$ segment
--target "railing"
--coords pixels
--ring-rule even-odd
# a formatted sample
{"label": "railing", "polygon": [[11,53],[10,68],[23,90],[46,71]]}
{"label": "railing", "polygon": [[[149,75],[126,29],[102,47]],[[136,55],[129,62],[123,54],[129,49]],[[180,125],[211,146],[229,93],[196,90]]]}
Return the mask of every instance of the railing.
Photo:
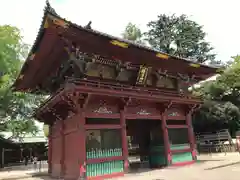
{"label": "railing", "polygon": [[115,173],[123,172],[124,168],[124,166],[122,154],[122,150],[121,148],[118,148],[114,149],[103,149],[95,150],[93,149],[89,151],[88,150],[86,154],[87,156],[87,169],[86,173],[87,177],[101,176],[104,175]]}
{"label": "railing", "polygon": [[145,93],[151,95],[171,96],[178,97],[185,97],[190,99],[194,98],[190,96],[184,96],[177,91],[169,90],[156,89],[148,88],[143,87],[126,85],[119,83],[112,83],[102,82],[90,80],[84,80],[70,79],[66,82],[69,83],[74,83],[75,85],[79,85],[88,87],[97,88],[109,89],[114,90],[131,92],[138,93]]}

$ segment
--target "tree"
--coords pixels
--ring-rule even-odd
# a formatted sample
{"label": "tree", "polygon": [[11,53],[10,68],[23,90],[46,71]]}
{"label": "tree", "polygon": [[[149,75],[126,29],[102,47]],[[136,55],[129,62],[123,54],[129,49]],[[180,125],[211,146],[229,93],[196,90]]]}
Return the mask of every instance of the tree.
{"label": "tree", "polygon": [[124,32],[122,34],[123,38],[129,40],[140,44],[144,44],[144,42],[142,38],[143,38],[143,35],[141,31],[135,24],[129,23],[128,23],[126,27]]}
{"label": "tree", "polygon": [[174,15],[168,16],[164,14],[161,14],[156,21],[152,21],[147,24],[149,31],[145,33],[146,39],[152,47],[169,54],[174,55],[185,58],[188,58],[201,63],[207,61],[213,62],[215,64],[220,62],[215,60],[215,54],[212,53],[213,47],[207,42],[205,40],[206,33],[203,30],[202,26],[191,20],[185,15],[177,16]]}
{"label": "tree", "polygon": [[8,130],[13,132],[14,136],[19,136],[26,133],[34,133],[38,130],[31,116],[34,107],[40,103],[44,99],[41,97],[32,95],[28,95],[24,93],[12,92],[11,87],[17,76],[23,63],[23,59],[25,59],[29,48],[29,46],[23,43],[22,40],[19,29],[18,28],[6,25],[4,26],[0,26],[0,125],[1,123],[0,130]]}
{"label": "tree", "polygon": [[202,107],[195,115],[194,121],[195,129],[199,131],[200,129],[209,131],[215,129],[215,130],[223,128],[229,128],[231,133],[234,134],[236,130],[240,128],[240,82],[240,56],[235,56],[231,65],[229,65],[227,69],[214,81],[204,83],[201,88],[198,89],[193,93],[202,96],[205,100],[205,101]]}

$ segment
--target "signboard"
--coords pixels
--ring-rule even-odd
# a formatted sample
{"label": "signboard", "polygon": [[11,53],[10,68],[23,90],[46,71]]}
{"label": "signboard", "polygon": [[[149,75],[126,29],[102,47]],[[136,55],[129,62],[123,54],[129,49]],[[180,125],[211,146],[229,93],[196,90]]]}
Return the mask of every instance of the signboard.
{"label": "signboard", "polygon": [[147,79],[148,73],[148,68],[142,65],[142,67],[141,65],[138,73],[137,82],[137,84],[141,84],[141,85],[145,84],[145,83]]}

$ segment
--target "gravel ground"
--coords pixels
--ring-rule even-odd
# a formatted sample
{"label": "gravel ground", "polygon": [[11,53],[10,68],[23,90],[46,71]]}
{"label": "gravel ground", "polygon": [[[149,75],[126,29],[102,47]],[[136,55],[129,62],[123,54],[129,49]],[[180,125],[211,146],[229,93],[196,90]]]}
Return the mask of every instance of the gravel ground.
{"label": "gravel ground", "polygon": [[[203,155],[198,158],[199,159],[197,163],[192,165],[181,167],[171,167],[159,170],[155,170],[141,169],[141,171],[134,173],[125,175],[124,177],[119,178],[115,178],[115,180],[135,180],[136,178],[139,180],[240,180],[240,157],[239,153],[229,153],[225,156],[224,154],[218,154],[210,156],[208,155]],[[28,170],[24,169],[19,169],[15,168],[17,169],[12,169],[0,172],[0,180],[52,180],[46,176],[36,177],[32,177],[31,174],[35,171],[32,169]],[[46,166],[41,170],[46,173]]]}

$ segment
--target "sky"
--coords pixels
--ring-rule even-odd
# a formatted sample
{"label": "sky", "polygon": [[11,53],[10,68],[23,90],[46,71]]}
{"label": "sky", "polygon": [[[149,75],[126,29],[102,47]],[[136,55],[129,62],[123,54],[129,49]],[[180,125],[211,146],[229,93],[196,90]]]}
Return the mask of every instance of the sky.
{"label": "sky", "polygon": [[[92,28],[116,36],[120,36],[128,22],[131,22],[139,26],[143,31],[147,30],[146,25],[149,21],[157,19],[157,15],[164,13],[169,14],[174,13],[178,15],[183,14],[189,15],[191,19],[204,26],[204,30],[207,34],[207,41],[209,41],[215,49],[214,51],[217,55],[217,60],[228,61],[230,57],[235,55],[240,54],[240,35],[239,31],[240,27],[239,18],[239,12],[240,0],[184,0],[50,0],[51,5],[59,15],[77,24],[85,26],[91,19],[92,23]],[[41,21],[45,4],[45,0],[0,0],[0,25],[8,24],[16,26],[21,29],[25,42],[32,45],[36,37]]]}

